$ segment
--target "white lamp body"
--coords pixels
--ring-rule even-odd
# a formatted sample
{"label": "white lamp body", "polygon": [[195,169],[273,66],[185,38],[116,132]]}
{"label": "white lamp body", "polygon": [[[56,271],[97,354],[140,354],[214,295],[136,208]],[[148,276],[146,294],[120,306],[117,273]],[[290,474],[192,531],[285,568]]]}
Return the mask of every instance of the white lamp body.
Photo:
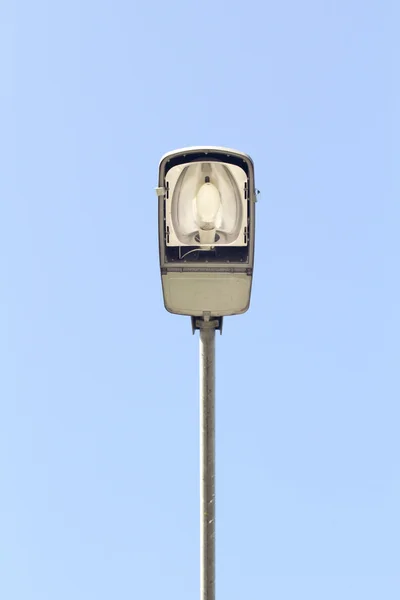
{"label": "white lamp body", "polygon": [[250,302],[254,255],[254,229],[255,209],[254,167],[250,157],[238,151],[217,147],[193,147],[167,153],[160,161],[158,194],[159,200],[159,234],[160,262],[164,302],[167,310],[171,313],[201,317],[206,315],[220,317],[246,312]]}

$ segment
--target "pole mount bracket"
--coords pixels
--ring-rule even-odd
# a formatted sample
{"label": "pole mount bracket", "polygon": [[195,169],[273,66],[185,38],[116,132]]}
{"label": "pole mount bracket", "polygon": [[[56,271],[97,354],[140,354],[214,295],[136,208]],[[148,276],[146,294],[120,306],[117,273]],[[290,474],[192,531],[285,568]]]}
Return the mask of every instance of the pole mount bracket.
{"label": "pole mount bracket", "polygon": [[195,334],[196,330],[205,329],[212,329],[219,330],[222,336],[223,317],[219,317],[211,318],[207,314],[203,317],[191,317],[192,334]]}

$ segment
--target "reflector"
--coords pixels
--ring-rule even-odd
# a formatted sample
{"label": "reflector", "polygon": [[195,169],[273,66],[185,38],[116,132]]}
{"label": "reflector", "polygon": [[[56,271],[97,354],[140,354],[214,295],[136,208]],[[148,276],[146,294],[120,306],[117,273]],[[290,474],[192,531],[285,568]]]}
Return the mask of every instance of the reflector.
{"label": "reflector", "polygon": [[166,202],[166,224],[168,228],[167,246],[244,246],[248,243],[244,232],[247,224],[247,201],[245,197],[245,185],[247,181],[247,176],[243,169],[235,165],[221,162],[199,162],[181,164],[168,170],[165,179],[165,184],[169,191]]}

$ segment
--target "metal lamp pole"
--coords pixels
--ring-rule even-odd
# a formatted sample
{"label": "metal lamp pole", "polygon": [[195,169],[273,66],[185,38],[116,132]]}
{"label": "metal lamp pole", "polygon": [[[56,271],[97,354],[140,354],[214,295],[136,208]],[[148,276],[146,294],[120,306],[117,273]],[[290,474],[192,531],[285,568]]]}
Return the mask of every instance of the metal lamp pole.
{"label": "metal lamp pole", "polygon": [[215,330],[218,325],[218,321],[202,321],[197,321],[200,332],[200,579],[200,600],[215,600]]}

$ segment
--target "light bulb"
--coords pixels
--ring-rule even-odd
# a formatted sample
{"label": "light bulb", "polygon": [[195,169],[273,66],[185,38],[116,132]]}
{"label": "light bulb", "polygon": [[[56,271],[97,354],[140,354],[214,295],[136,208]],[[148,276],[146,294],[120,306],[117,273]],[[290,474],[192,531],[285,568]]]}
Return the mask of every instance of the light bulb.
{"label": "light bulb", "polygon": [[201,186],[195,198],[195,207],[196,221],[199,228],[199,240],[200,244],[211,244],[216,241],[216,229],[220,220],[221,202],[220,194],[216,186],[210,182],[210,178],[206,175],[205,181]]}

